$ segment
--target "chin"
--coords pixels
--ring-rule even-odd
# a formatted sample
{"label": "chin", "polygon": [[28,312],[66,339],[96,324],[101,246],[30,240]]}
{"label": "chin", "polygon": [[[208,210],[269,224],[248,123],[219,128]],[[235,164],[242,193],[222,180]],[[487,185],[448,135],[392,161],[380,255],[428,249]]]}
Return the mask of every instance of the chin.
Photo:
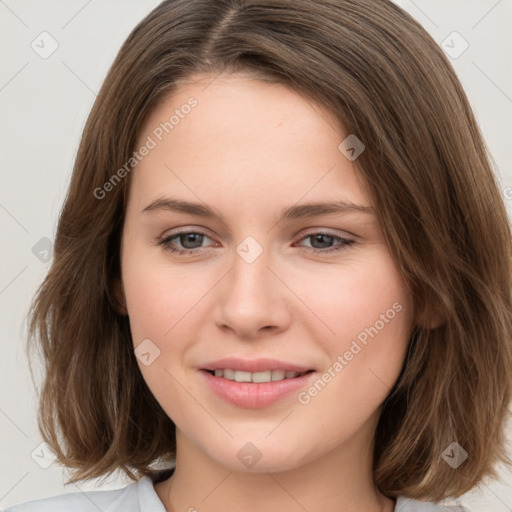
{"label": "chin", "polygon": [[283,445],[283,443],[278,447],[262,440],[261,443],[249,441],[241,444],[240,448],[236,443],[232,451],[218,453],[210,453],[210,456],[218,463],[232,471],[255,474],[262,473],[277,473],[292,470],[306,464],[310,458],[304,453],[298,453],[296,448],[297,444],[290,446]]}

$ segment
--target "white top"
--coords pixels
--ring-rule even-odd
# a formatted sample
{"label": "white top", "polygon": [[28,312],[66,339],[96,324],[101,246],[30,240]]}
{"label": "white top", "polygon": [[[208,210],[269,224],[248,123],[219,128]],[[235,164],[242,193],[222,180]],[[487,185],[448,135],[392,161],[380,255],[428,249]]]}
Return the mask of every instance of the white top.
{"label": "white top", "polygon": [[[167,512],[159,498],[154,488],[153,482],[149,476],[144,476],[138,481],[118,490],[108,491],[75,492],[61,495],[55,497],[32,501],[21,504],[8,508],[3,512],[134,512]],[[401,496],[396,500],[395,512],[471,512],[467,509],[459,506],[442,506],[431,503],[422,502]]]}

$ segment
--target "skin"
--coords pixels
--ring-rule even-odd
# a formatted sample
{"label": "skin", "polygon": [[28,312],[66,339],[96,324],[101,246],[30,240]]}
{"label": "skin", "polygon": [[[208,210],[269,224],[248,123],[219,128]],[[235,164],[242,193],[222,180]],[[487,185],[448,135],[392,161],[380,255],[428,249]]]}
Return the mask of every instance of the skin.
{"label": "skin", "polygon": [[[372,206],[353,164],[337,148],[348,134],[324,108],[285,86],[266,84],[244,75],[195,75],[160,102],[145,122],[138,139],[141,146],[154,129],[192,96],[199,102],[138,164],[132,173],[121,246],[122,290],[135,347],[148,338],[161,353],[148,365],[138,362],[146,383],[177,428],[177,469],[172,477],[154,487],[167,511],[276,510],[287,512],[312,511],[393,511],[395,502],[381,494],[372,484],[372,443],[381,405],[400,374],[413,325],[411,296],[394,263],[374,213],[337,213],[277,222],[281,209],[298,203],[342,200],[365,206]],[[306,389],[344,353],[365,327],[372,326],[397,302],[402,308],[307,405],[299,402],[295,391],[269,407],[252,410],[237,407],[216,396],[205,384],[199,369],[208,361],[233,356],[249,359],[267,356],[316,369]],[[209,204],[220,216],[212,219],[170,211],[140,212],[155,199],[171,196],[184,200]],[[207,234],[187,246],[197,252],[181,255],[157,244],[158,239],[175,234],[183,229]],[[253,236],[264,252],[250,264],[235,251],[247,236]],[[249,469],[236,456],[249,440],[261,452],[261,459]],[[340,241],[306,236],[325,232],[355,241],[337,252]],[[182,250],[188,239],[176,237],[170,245]]]}

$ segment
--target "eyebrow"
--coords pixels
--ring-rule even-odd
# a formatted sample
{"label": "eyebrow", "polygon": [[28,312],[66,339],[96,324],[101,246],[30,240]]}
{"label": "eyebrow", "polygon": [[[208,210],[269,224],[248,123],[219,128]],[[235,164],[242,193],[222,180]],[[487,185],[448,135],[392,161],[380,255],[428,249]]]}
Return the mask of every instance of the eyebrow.
{"label": "eyebrow", "polygon": [[[374,207],[359,205],[350,202],[342,201],[336,202],[330,202],[316,203],[312,202],[293,205],[285,208],[281,212],[279,220],[307,218],[323,215],[338,213],[338,214],[351,213],[375,214]],[[160,211],[164,211],[177,212],[199,216],[205,218],[216,218],[220,220],[221,216],[208,206],[204,204],[197,203],[170,198],[160,198],[153,201],[140,212],[145,213]]]}

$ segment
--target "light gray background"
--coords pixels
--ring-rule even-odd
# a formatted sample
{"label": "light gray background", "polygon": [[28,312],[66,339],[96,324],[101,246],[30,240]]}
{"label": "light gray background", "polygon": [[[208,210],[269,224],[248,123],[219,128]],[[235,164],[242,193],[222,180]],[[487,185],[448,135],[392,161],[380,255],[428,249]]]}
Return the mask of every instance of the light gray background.
{"label": "light gray background", "polygon": [[[157,4],[159,0],[45,0],[0,0],[0,110],[1,172],[0,205],[1,246],[0,255],[0,376],[0,507],[66,492],[85,491],[97,488],[98,482],[64,486],[65,472],[55,463],[44,469],[52,461],[43,449],[36,424],[36,393],[30,377],[24,349],[26,330],[25,320],[29,301],[49,268],[45,255],[54,239],[58,214],[63,202],[82,129],[97,92],[120,46],[136,23]],[[424,26],[439,44],[453,53],[461,50],[463,41],[450,33],[457,32],[470,44],[465,52],[451,60],[473,107],[494,161],[494,166],[510,213],[512,205],[511,133],[512,117],[512,74],[510,63],[512,44],[512,0],[395,0]],[[501,482],[484,482],[480,488],[457,500],[475,512],[512,512],[512,473],[500,469]],[[39,36],[45,30],[58,42],[58,49],[45,60],[30,47],[32,43],[48,50],[51,42],[48,36]],[[119,476],[103,484],[102,488],[118,488],[130,482]]]}

